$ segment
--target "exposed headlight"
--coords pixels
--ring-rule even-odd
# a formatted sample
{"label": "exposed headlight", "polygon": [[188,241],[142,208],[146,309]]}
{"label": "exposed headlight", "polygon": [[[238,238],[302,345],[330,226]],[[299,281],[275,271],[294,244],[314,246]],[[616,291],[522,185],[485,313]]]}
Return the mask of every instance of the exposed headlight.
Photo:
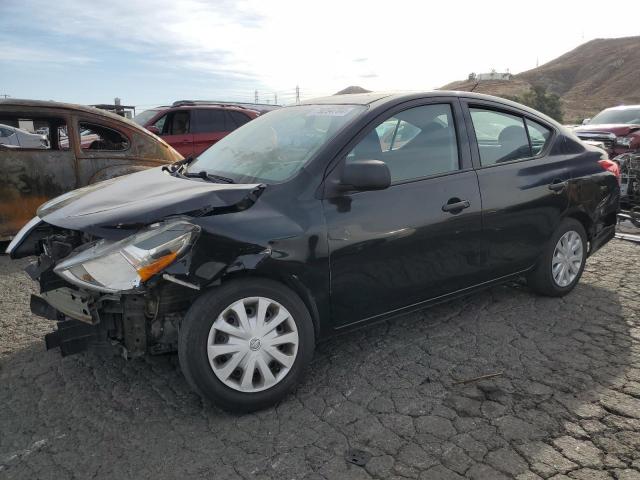
{"label": "exposed headlight", "polygon": [[116,242],[101,240],[62,262],[54,268],[54,272],[73,284],[94,290],[110,293],[133,290],[173,263],[191,247],[200,232],[200,227],[184,221],[177,221],[169,223],[158,224],[139,233]]}
{"label": "exposed headlight", "polygon": [[631,137],[617,137],[616,140],[616,144],[620,146],[627,147],[629,147],[631,144],[633,140],[633,138]]}

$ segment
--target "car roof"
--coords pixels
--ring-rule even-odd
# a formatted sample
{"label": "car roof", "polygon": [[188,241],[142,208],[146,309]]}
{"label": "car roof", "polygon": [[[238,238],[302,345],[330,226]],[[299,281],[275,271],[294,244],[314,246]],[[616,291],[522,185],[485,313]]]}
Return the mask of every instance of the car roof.
{"label": "car roof", "polygon": [[153,136],[150,132],[131,120],[111,112],[93,107],[82,105],[50,101],[32,100],[24,99],[0,99],[0,108],[4,107],[31,108],[46,110],[67,110],[71,112],[78,112],[92,115],[125,124],[129,128],[134,129],[138,132]]}
{"label": "car roof", "polygon": [[230,110],[242,112],[246,112],[249,111],[255,113],[259,113],[255,109],[243,107],[235,105],[219,104],[192,104],[190,105],[184,104],[174,106],[166,107],[165,110],[197,109],[217,109]]}
{"label": "car roof", "polygon": [[636,109],[640,109],[640,105],[618,105],[620,106],[609,107],[604,110],[623,110]]}
{"label": "car roof", "polygon": [[352,94],[342,94],[306,100],[300,104],[305,105],[362,105],[376,107],[388,104],[396,104],[408,101],[424,98],[449,97],[456,97],[474,100],[497,102],[506,106],[510,106],[527,112],[535,116],[539,117],[556,126],[560,126],[557,121],[538,111],[510,100],[500,97],[472,92],[462,91],[434,90],[435,91],[409,92],[376,92]]}

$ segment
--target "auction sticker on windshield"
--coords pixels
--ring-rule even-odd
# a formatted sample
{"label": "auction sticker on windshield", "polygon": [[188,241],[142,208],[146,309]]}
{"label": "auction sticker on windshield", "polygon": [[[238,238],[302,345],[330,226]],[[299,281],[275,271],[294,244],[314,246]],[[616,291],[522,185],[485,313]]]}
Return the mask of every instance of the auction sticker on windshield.
{"label": "auction sticker on windshield", "polygon": [[348,114],[354,110],[354,106],[346,106],[333,105],[329,106],[318,106],[311,109],[306,113],[306,116],[344,116]]}

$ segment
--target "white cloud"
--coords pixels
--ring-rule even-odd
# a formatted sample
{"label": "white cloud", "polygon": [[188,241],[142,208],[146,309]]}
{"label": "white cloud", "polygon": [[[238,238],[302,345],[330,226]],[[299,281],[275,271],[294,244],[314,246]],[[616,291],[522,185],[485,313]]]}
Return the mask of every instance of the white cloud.
{"label": "white cloud", "polygon": [[[23,14],[26,5],[38,28],[74,39],[86,39],[145,56],[149,62],[162,62],[165,66],[205,75],[216,74],[228,78],[231,86],[237,82],[267,91],[286,91],[290,96],[298,83],[304,96],[331,93],[348,85],[359,84],[371,89],[393,89],[408,90],[431,89],[464,77],[471,71],[509,70],[516,72],[535,67],[536,59],[543,63],[592,38],[631,35],[634,27],[620,22],[602,22],[591,7],[601,5],[592,0],[560,2],[550,0],[522,3],[495,0],[450,2],[404,1],[388,2],[325,0],[321,2],[281,1],[118,0],[96,3],[83,1],[57,0],[54,16],[47,0],[19,2]],[[17,61],[20,53],[13,44],[12,58]]]}
{"label": "white cloud", "polygon": [[94,61],[91,57],[83,56],[69,55],[64,52],[44,47],[42,48],[14,45],[7,42],[0,42],[0,61],[5,62],[33,62],[43,64],[50,66],[53,64],[73,64],[77,65],[90,63]]}

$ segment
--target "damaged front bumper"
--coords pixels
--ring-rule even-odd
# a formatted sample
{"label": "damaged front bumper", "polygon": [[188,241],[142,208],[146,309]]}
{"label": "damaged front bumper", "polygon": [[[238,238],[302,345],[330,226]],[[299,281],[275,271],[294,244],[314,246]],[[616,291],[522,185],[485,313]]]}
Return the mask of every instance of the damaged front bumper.
{"label": "damaged front bumper", "polygon": [[[45,341],[47,349],[59,348],[63,356],[83,351],[90,346],[107,346],[117,348],[127,357],[169,352],[177,349],[177,333],[182,317],[198,293],[197,286],[171,275],[159,273],[134,288],[121,292],[95,288],[87,288],[77,282],[73,283],[59,272],[57,267],[84,252],[98,240],[78,232],[53,227],[42,222],[34,221],[19,234],[7,253],[15,255],[21,248],[25,251],[35,237],[35,244],[29,246],[28,254],[36,254],[38,258],[24,269],[28,275],[40,284],[40,294],[31,296],[31,310],[34,314],[57,322],[57,330],[47,335]],[[188,261],[189,252],[180,258],[184,266]]]}
{"label": "damaged front bumper", "polygon": [[63,356],[81,352],[90,347],[103,347],[114,348],[127,358],[137,357],[146,354],[160,354],[177,350],[177,332],[185,312],[192,302],[197,291],[166,281],[160,281],[145,291],[133,294],[103,294],[80,289],[72,285],[56,286],[59,282],[55,280],[56,288],[50,289],[45,275],[40,279],[41,291],[40,295],[32,295],[30,304],[32,313],[41,317],[57,322],[57,330],[45,336],[46,349],[59,348]]}

